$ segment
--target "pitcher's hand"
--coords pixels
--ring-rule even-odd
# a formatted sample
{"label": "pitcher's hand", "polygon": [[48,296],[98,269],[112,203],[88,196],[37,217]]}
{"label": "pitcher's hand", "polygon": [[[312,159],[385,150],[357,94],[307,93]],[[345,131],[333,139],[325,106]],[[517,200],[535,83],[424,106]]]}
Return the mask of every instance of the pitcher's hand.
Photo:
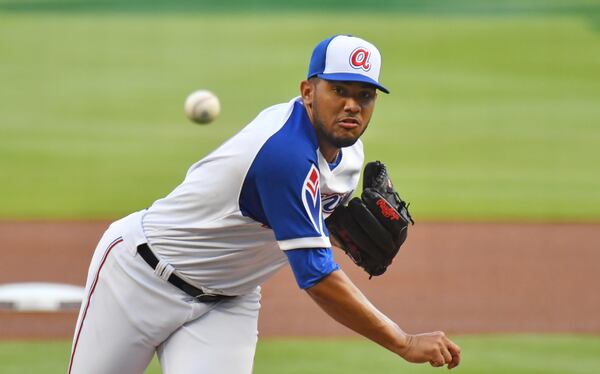
{"label": "pitcher's hand", "polygon": [[421,334],[407,336],[408,342],[406,347],[400,354],[406,361],[414,363],[422,363],[429,362],[432,366],[437,367],[448,365],[449,370],[459,365],[460,361],[460,347],[447,338],[443,332],[436,332]]}

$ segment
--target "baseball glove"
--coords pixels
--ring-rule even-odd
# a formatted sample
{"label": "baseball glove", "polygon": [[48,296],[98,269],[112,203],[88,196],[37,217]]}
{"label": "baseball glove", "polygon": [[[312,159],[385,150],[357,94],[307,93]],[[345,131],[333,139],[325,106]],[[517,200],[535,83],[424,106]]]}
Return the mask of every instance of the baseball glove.
{"label": "baseball glove", "polygon": [[362,267],[371,277],[383,274],[394,258],[407,237],[408,224],[414,222],[408,210],[408,204],[402,200],[394,188],[383,163],[377,161],[368,163],[365,167],[363,177],[363,191],[360,198],[356,197],[349,201],[347,206],[339,206],[325,221],[330,235],[358,266]]}

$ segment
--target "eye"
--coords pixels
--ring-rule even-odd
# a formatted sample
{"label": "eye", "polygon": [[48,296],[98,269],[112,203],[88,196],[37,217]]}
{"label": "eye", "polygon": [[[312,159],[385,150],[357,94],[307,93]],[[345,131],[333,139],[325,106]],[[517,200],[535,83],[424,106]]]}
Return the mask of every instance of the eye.
{"label": "eye", "polygon": [[361,93],[360,91],[359,98],[360,100],[366,102],[373,100],[376,94],[374,92],[370,91],[362,91]]}
{"label": "eye", "polygon": [[336,86],[338,85],[334,86],[333,87],[333,91],[339,96],[344,96],[346,95],[346,91],[345,90],[342,86]]}

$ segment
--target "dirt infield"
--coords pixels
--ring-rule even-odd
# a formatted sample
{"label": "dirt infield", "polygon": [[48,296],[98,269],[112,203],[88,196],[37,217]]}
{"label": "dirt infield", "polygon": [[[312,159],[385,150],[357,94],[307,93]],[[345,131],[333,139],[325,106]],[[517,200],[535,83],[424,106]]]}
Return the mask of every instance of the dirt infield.
{"label": "dirt infield", "polygon": [[[573,332],[600,333],[600,224],[561,224],[419,223],[414,227],[394,264],[385,275],[370,280],[342,254],[336,253],[336,259],[372,302],[409,332],[440,330],[465,333],[506,332]],[[1,250],[0,283],[40,281],[83,285],[92,251],[107,222],[0,222],[0,240]],[[295,284],[288,268],[284,268],[263,287],[263,301],[259,325],[262,336],[299,336],[350,335],[354,334],[328,318]],[[76,312],[44,313],[23,313],[0,311],[0,338],[50,338],[71,336],[76,318]]]}

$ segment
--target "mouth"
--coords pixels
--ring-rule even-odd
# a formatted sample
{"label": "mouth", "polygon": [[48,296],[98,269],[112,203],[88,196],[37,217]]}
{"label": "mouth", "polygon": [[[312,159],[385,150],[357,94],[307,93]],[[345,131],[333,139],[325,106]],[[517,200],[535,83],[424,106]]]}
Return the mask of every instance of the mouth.
{"label": "mouth", "polygon": [[360,121],[357,119],[353,117],[344,117],[340,119],[337,122],[339,126],[345,129],[353,129],[360,126]]}

